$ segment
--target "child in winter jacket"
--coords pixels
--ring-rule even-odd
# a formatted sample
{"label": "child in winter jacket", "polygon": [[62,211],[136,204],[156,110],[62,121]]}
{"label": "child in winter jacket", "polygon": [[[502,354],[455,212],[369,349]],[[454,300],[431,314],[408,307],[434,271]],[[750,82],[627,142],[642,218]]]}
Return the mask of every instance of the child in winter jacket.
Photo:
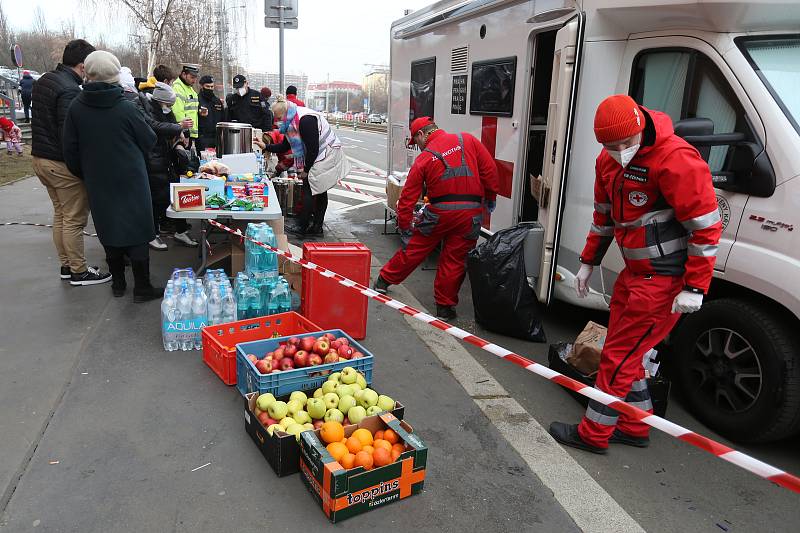
{"label": "child in winter jacket", "polygon": [[8,156],[12,154],[12,150],[15,150],[19,156],[23,156],[21,132],[20,128],[12,121],[4,117],[0,117],[0,136],[6,143]]}

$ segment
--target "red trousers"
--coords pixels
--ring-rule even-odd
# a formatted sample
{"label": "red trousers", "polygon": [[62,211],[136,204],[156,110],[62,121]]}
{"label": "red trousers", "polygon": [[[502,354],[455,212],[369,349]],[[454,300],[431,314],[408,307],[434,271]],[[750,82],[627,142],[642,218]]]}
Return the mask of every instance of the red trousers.
{"label": "red trousers", "polygon": [[[673,300],[683,287],[683,278],[670,276],[631,274],[625,268],[616,281],[610,305],[610,317],[606,340],[603,348],[595,387],[646,411],[652,412],[652,405],[644,374],[643,355],[667,336],[681,315],[671,312]],[[616,411],[594,400],[590,400],[585,415],[578,428],[579,435],[586,443],[603,448],[608,447],[608,440],[615,428],[630,436],[645,437],[649,432],[649,426]]]}
{"label": "red trousers", "polygon": [[401,284],[434,249],[442,241],[443,247],[440,256],[434,286],[434,297],[437,304],[447,306],[455,306],[458,302],[458,293],[465,277],[466,255],[476,245],[482,216],[482,209],[456,210],[450,211],[434,210],[429,207],[424,210],[421,222],[417,224],[405,249],[398,250],[390,261],[386,263],[380,273],[381,277],[390,284]]}

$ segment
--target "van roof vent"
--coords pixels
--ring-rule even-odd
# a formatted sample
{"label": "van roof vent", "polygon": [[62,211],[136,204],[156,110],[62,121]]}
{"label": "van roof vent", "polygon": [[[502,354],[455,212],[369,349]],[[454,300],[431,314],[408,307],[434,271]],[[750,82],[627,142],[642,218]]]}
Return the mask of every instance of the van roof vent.
{"label": "van roof vent", "polygon": [[467,71],[469,55],[469,46],[464,46],[462,47],[451,49],[451,72],[458,72]]}

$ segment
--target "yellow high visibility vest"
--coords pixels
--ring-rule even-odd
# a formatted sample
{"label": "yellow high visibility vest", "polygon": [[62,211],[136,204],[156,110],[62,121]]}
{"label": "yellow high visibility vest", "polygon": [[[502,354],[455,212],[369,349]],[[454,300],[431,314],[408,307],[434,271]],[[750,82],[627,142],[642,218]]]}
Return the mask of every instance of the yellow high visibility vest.
{"label": "yellow high visibility vest", "polygon": [[187,85],[179,78],[173,82],[172,86],[176,94],[176,101],[172,109],[177,121],[179,122],[186,118],[191,118],[193,121],[193,126],[190,131],[190,135],[193,139],[198,137],[199,117],[198,115],[199,111],[198,95],[192,86]]}

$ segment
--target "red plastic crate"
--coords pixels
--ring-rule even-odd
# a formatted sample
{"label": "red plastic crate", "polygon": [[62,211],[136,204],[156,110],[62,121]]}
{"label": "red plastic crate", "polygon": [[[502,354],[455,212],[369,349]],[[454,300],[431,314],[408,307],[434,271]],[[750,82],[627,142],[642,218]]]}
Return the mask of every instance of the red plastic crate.
{"label": "red plastic crate", "polygon": [[288,312],[268,316],[209,326],[202,328],[203,360],[222,380],[227,385],[237,385],[236,345],[240,343],[301,334],[303,333],[321,331],[321,328],[305,317],[295,312]]}
{"label": "red plastic crate", "polygon": [[[334,280],[303,268],[302,279],[301,312],[310,320],[326,329],[341,329],[355,339],[365,339],[368,311],[368,298],[351,288],[344,287]],[[363,243],[314,243],[308,242],[303,244],[303,258],[337,273],[365,286],[369,286],[371,256],[370,250]]]}

